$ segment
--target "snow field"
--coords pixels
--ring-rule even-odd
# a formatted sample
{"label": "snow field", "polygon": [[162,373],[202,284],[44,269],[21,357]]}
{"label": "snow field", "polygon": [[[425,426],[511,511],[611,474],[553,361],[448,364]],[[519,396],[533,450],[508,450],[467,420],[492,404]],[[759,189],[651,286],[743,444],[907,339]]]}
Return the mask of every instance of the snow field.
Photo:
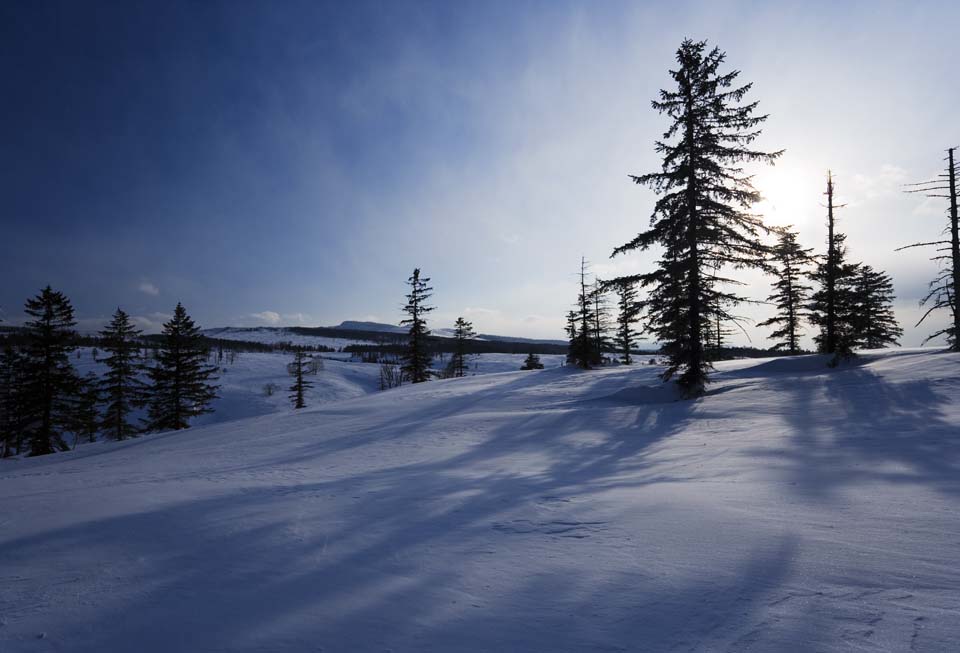
{"label": "snow field", "polygon": [[508,372],[435,382],[135,440],[82,446],[76,452],[0,463],[0,651],[618,651],[952,651],[960,637],[960,355],[927,350],[866,354],[856,365],[828,371],[819,356],[720,363],[707,398],[683,403],[655,379],[656,367]]}

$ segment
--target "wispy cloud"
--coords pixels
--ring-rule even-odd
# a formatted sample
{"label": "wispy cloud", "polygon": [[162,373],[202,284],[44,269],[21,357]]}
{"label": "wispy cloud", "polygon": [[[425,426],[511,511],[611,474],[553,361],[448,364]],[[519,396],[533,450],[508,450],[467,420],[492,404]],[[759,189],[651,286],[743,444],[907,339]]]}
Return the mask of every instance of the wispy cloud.
{"label": "wispy cloud", "polygon": [[143,293],[152,296],[158,296],[160,293],[160,289],[154,284],[148,281],[144,280],[139,283],[138,290]]}

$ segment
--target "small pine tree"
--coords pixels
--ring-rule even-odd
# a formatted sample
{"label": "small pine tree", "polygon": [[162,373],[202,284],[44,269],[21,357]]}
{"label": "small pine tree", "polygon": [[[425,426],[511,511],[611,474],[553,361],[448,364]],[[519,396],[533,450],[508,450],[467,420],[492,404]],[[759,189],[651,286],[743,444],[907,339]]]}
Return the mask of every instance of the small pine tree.
{"label": "small pine tree", "polygon": [[213,411],[209,404],[218,397],[215,382],[217,368],[206,365],[207,352],[199,329],[188,315],[182,305],[178,303],[171,320],[163,325],[162,340],[156,354],[157,363],[149,371],[151,383],[147,429],[153,431],[178,430],[188,428],[190,419]]}
{"label": "small pine tree", "polygon": [[780,232],[777,245],[773,248],[772,255],[776,280],[773,285],[774,292],[767,298],[776,308],[776,315],[763,322],[759,323],[759,327],[776,327],[770,337],[777,340],[773,348],[779,350],[784,350],[790,355],[795,355],[801,352],[800,342],[803,332],[801,325],[806,316],[806,308],[812,288],[802,282],[809,274],[807,268],[812,259],[812,249],[805,249],[796,241],[796,234],[787,228]]}
{"label": "small pine tree", "polygon": [[34,298],[27,300],[25,310],[33,319],[26,323],[26,332],[24,401],[27,425],[26,430],[31,457],[70,449],[62,437],[62,431],[69,429],[72,417],[73,401],[79,389],[79,380],[70,360],[70,354],[75,350],[74,313],[71,303],[63,294],[47,286]]}
{"label": "small pine tree", "polygon": [[477,337],[473,329],[473,325],[462,317],[458,317],[454,326],[454,351],[451,358],[450,365],[450,370],[453,377],[464,377],[469,366],[467,348],[467,341]]}
{"label": "small pine tree", "polygon": [[534,370],[545,369],[538,355],[531,352],[526,357],[521,368],[520,369],[525,371],[530,370]]}
{"label": "small pine tree", "polygon": [[891,278],[881,271],[874,270],[871,266],[865,265],[860,268],[853,282],[853,296],[855,323],[855,338],[857,346],[868,349],[877,349],[899,344],[898,339],[904,334],[895,317],[892,306],[895,297]]}
{"label": "small pine tree", "polygon": [[106,436],[115,440],[123,440],[129,437],[135,437],[140,430],[129,419],[134,408],[139,408],[146,404],[147,394],[146,386],[141,377],[145,369],[141,353],[139,339],[142,333],[130,320],[129,316],[118,307],[109,325],[100,332],[103,350],[107,355],[103,362],[108,368],[100,383],[100,387],[104,410],[101,426]]}
{"label": "small pine tree", "polygon": [[568,349],[566,359],[566,365],[577,364],[574,356],[577,346],[577,337],[578,329],[577,312],[572,310],[567,313],[566,331],[568,338]]}
{"label": "small pine tree", "polygon": [[430,278],[420,278],[420,271],[417,267],[407,282],[410,287],[410,293],[406,296],[407,302],[403,310],[409,317],[401,322],[401,326],[409,326],[408,334],[409,338],[407,347],[404,357],[402,369],[407,378],[413,383],[419,383],[429,380],[432,356],[428,349],[428,340],[430,333],[424,316],[435,308],[426,304],[431,295],[432,288],[428,286]]}
{"label": "small pine tree", "polygon": [[636,282],[632,277],[624,277],[618,279],[610,284],[616,294],[618,311],[616,333],[616,347],[620,354],[620,362],[627,365],[633,364],[632,350],[639,336],[633,325],[638,321],[641,310],[641,305],[637,298],[638,294]]}
{"label": "small pine tree", "polygon": [[304,377],[308,372],[308,362],[306,354],[303,348],[296,348],[294,355],[294,360],[291,366],[291,372],[294,378],[294,382],[289,389],[291,393],[289,397],[293,405],[294,409],[301,409],[306,407],[305,398],[305,390],[312,388],[313,383]]}

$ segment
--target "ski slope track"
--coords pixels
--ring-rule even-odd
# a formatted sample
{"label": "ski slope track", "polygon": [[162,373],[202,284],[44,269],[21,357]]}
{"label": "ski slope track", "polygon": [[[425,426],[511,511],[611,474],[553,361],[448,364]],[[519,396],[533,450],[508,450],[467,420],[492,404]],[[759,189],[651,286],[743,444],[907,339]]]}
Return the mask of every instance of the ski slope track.
{"label": "ski slope track", "polygon": [[930,349],[867,353],[854,365],[828,371],[819,356],[720,363],[707,397],[682,403],[656,379],[657,367],[511,372],[435,382],[337,401],[295,413],[289,411],[116,443],[92,444],[66,454],[0,462],[0,651],[140,652],[209,651],[957,651],[960,642],[960,356]]}

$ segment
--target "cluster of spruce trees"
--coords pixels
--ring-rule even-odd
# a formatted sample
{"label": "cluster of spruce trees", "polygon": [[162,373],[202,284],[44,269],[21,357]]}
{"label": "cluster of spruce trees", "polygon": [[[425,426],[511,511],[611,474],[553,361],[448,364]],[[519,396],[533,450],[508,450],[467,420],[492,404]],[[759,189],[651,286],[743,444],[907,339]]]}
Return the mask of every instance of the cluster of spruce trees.
{"label": "cluster of spruce trees", "polygon": [[[752,84],[737,85],[738,71],[720,72],[726,56],[721,50],[687,39],[677,49],[677,67],[669,72],[676,86],[663,90],[651,106],[671,120],[668,128],[654,146],[663,159],[661,170],[630,179],[653,189],[658,196],[648,229],[614,250],[612,256],[656,247],[663,251],[653,271],[590,284],[582,261],[577,309],[568,313],[569,360],[585,369],[604,362],[603,352],[613,349],[606,339],[611,323],[602,296],[611,290],[617,293],[616,350],[628,364],[637,322],[660,343],[668,361],[663,380],[676,379],[684,396],[695,397],[704,394],[712,359],[734,327],[742,327],[743,318],[734,314],[735,306],[750,300],[736,291],[743,283],[729,275],[733,271],[749,268],[764,270],[776,278],[768,302],[777,309],[774,316],[760,325],[773,328],[774,349],[797,355],[805,321],[818,328],[814,338],[819,352],[830,354],[831,365],[851,355],[855,348],[876,348],[894,344],[902,334],[892,311],[893,289],[890,277],[869,265],[849,261],[845,235],[836,231],[833,177],[828,172],[826,253],[816,254],[800,245],[791,229],[769,227],[750,209],[761,198],[743,164],[775,162],[784,151],[765,152],[752,147],[767,116],[757,113],[757,101],[745,101]],[[938,246],[936,260],[946,263],[944,272],[933,282],[927,299],[931,310],[949,309],[954,317],[950,326],[934,335],[946,335],[951,348],[957,350],[960,319],[955,298],[960,287],[960,236],[957,225],[956,166],[950,149],[946,174],[918,186],[916,191],[950,198],[950,239],[907,246]],[[637,296],[640,288],[647,290],[642,299]]]}
{"label": "cluster of spruce trees", "polygon": [[[149,364],[141,333],[124,311],[118,308],[109,324],[100,332],[100,348],[107,356],[101,361],[107,368],[103,376],[79,376],[70,359],[77,347],[74,310],[68,297],[48,286],[24,304],[27,317],[20,346],[6,343],[0,356],[0,457],[28,452],[32,456],[68,450],[67,433],[76,441],[94,441],[100,435],[120,441],[143,432],[186,429],[192,417],[211,412],[210,403],[217,397],[215,381],[216,367],[206,364],[208,353],[198,328],[179,302],[170,321],[164,324],[161,338]],[[146,408],[146,417],[136,423],[133,418],[134,410]]]}

